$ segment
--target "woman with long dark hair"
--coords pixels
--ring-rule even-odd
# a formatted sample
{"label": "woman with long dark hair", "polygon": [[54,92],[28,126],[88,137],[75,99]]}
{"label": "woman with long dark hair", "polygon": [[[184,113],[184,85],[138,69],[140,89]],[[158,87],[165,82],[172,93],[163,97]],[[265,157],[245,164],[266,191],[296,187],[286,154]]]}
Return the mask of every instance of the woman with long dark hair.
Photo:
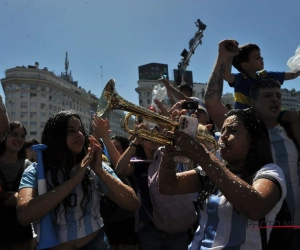
{"label": "woman with long dark hair", "polygon": [[[286,195],[285,179],[281,168],[274,164],[272,158],[269,135],[266,125],[260,120],[252,110],[232,110],[227,113],[227,118],[222,126],[219,142],[220,148],[219,152],[223,162],[205,148],[200,142],[184,133],[177,131],[168,133],[175,141],[175,147],[166,147],[164,152],[159,171],[159,177],[160,191],[165,194],[174,194],[196,192],[200,192],[199,199],[200,210],[199,225],[189,249],[214,249],[230,248],[261,249],[263,240],[260,234],[260,225],[263,220],[268,223],[266,238],[270,235],[271,227]],[[199,167],[183,173],[176,173],[174,169],[173,155],[183,155],[198,163]]]}
{"label": "woman with long dark hair", "polygon": [[31,225],[23,226],[17,221],[16,206],[17,204],[18,190],[22,174],[24,170],[31,162],[26,160],[25,147],[26,128],[19,122],[10,122],[10,131],[5,138],[0,144],[0,223],[1,227],[0,240],[0,249],[33,249],[34,243]]}
{"label": "woman with long dark hair", "polygon": [[[48,146],[43,152],[43,158],[48,192],[40,196],[37,195],[37,175],[36,164],[32,164],[24,173],[21,182],[18,200],[18,218],[21,224],[26,225],[39,219],[50,212],[52,216],[52,222],[54,230],[60,244],[50,249],[107,249],[107,245],[103,228],[103,224],[100,216],[99,207],[101,194],[105,194],[122,207],[133,212],[139,204],[137,198],[133,190],[120,181],[109,166],[102,161],[102,149],[98,141],[92,136],[87,137],[79,115],[72,111],[60,111],[49,119],[46,124],[42,136],[42,143]],[[40,234],[44,234],[48,232],[40,232]]]}

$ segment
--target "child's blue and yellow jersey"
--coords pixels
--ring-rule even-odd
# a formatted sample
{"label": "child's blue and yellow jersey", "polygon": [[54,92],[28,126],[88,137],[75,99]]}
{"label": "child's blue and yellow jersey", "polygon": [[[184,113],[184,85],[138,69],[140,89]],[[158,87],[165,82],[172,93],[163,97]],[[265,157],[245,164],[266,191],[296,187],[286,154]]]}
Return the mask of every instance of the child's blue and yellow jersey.
{"label": "child's blue and yellow jersey", "polygon": [[255,82],[261,79],[263,79],[272,78],[277,80],[282,84],[283,84],[285,76],[285,72],[274,72],[263,70],[257,73],[257,79],[254,79],[242,73],[233,74],[235,75],[235,79],[234,83],[229,83],[229,86],[234,88],[235,109],[242,109],[249,108],[250,106],[250,102],[249,93],[251,85]]}

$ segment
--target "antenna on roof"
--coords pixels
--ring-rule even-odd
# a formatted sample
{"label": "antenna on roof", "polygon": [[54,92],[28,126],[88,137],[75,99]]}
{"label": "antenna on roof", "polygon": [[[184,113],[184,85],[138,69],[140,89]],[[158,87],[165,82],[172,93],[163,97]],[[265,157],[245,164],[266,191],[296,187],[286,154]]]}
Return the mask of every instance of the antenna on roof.
{"label": "antenna on roof", "polygon": [[103,91],[103,69],[101,64],[101,79],[102,89]]}
{"label": "antenna on roof", "polygon": [[66,52],[65,65],[65,71],[66,69],[65,74],[68,75],[69,62],[68,57],[68,52]]}

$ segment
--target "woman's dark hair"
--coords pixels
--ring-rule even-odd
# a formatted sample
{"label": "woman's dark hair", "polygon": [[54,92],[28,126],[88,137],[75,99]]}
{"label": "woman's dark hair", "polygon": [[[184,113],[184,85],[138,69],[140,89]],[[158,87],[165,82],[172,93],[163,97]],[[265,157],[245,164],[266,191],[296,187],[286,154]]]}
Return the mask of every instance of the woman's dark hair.
{"label": "woman's dark hair", "polygon": [[111,140],[116,140],[120,143],[123,150],[125,151],[129,146],[129,139],[126,137],[118,135],[115,135],[111,137]]}
{"label": "woman's dark hair", "polygon": [[[77,155],[75,161],[73,154],[68,147],[66,142],[69,118],[76,117],[82,123],[79,115],[71,110],[64,110],[66,111],[61,111],[53,115],[47,122],[43,131],[41,143],[47,145],[47,148],[42,152],[45,171],[47,175],[48,191],[53,189],[70,179],[70,175],[71,169],[85,157],[87,151],[88,143],[87,136],[82,125],[82,132],[85,137],[85,144],[81,152]],[[83,198],[80,204],[84,216],[86,212],[86,205],[91,200],[92,192],[91,184],[89,180],[90,170],[87,169],[83,180],[81,183],[84,194]],[[66,214],[66,211],[71,201],[68,196],[62,201]],[[56,217],[59,210],[59,204],[55,210]],[[52,185],[48,182],[50,178]]]}
{"label": "woman's dark hair", "polygon": [[30,138],[27,142],[26,140],[25,147],[26,148],[28,148],[33,146],[34,145],[40,144],[41,143],[37,140],[33,138],[31,140]]}
{"label": "woman's dark hair", "polygon": [[[10,122],[10,130],[7,134],[5,138],[0,144],[0,155],[4,154],[4,153],[6,149],[6,139],[7,135],[11,133],[15,128],[21,127],[24,131],[25,135],[27,135],[27,131],[25,127],[22,123],[18,121],[13,121],[15,122]],[[26,159],[26,153],[25,142],[23,146],[21,149],[20,149],[17,155],[19,159]]]}
{"label": "woman's dark hair", "polygon": [[260,168],[269,163],[273,163],[273,160],[271,148],[271,144],[269,136],[268,129],[265,123],[259,119],[255,112],[254,112],[252,108],[248,108],[250,109],[240,110],[234,109],[230,111],[226,114],[226,117],[235,116],[241,121],[246,128],[249,134],[250,140],[250,148],[247,156],[245,168],[242,175],[246,181],[249,177],[251,182],[254,175]]}
{"label": "woman's dark hair", "polygon": [[[245,167],[240,177],[242,179],[248,183],[251,184],[255,174],[261,168],[265,165],[273,162],[273,160],[271,148],[271,144],[269,136],[268,129],[265,123],[260,120],[252,108],[248,108],[250,109],[240,110],[234,109],[229,111],[226,115],[227,118],[231,116],[236,116],[239,121],[241,121],[246,128],[248,132],[250,140],[250,146],[245,163]],[[209,180],[208,180],[205,186],[210,190],[203,191],[208,193],[207,197],[202,197],[202,202],[209,196],[217,190],[216,186]]]}

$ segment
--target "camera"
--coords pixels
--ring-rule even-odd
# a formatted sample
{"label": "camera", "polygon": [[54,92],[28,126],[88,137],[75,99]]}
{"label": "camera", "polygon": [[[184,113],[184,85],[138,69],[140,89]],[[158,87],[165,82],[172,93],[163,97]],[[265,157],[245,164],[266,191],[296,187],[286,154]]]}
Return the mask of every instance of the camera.
{"label": "camera", "polygon": [[185,101],[187,102],[183,102],[182,105],[182,109],[197,109],[198,107],[198,102],[192,101]]}

